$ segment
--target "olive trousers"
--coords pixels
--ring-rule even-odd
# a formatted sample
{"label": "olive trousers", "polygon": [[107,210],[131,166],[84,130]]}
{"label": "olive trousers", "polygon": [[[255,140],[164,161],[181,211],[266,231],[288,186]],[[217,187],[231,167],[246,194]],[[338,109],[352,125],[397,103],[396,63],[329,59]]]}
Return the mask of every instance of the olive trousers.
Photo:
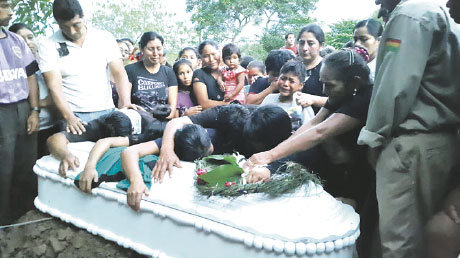
{"label": "olive trousers", "polygon": [[454,163],[457,150],[454,133],[445,132],[426,134],[418,133],[397,136],[391,139],[382,149],[376,161],[376,190],[379,212],[379,230],[381,238],[382,252],[382,257],[425,257],[424,228],[428,220],[441,206],[443,196],[449,180],[449,174]]}

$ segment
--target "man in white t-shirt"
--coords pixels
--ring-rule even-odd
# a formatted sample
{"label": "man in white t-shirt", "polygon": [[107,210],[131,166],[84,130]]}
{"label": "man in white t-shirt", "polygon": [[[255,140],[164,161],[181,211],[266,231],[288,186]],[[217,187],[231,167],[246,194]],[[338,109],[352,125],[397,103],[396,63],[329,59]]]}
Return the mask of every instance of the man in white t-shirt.
{"label": "man in white t-shirt", "polygon": [[39,44],[39,64],[54,101],[66,122],[66,131],[80,134],[85,131],[84,122],[88,122],[114,110],[109,73],[111,73],[115,81],[119,98],[118,107],[138,108],[130,102],[130,86],[115,38],[108,32],[87,27],[84,20],[82,8],[77,0],[55,0],[53,4],[53,16],[61,29]]}

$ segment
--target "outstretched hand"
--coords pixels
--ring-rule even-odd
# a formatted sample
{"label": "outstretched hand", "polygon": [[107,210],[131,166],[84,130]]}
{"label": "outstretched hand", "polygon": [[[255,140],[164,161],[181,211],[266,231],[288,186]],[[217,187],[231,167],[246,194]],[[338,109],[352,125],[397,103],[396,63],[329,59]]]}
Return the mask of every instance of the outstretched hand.
{"label": "outstretched hand", "polygon": [[98,182],[98,174],[95,168],[85,168],[79,180],[79,189],[83,191],[84,192],[91,193],[91,190],[92,182]]}
{"label": "outstretched hand", "polygon": [[181,168],[180,160],[174,152],[175,151],[161,151],[160,155],[157,161],[153,170],[152,171],[151,177],[155,182],[159,182],[162,183],[166,171],[168,171],[171,178],[172,174],[173,168],[175,166]]}
{"label": "outstretched hand", "polygon": [[263,152],[261,152],[253,155],[247,160],[244,166],[244,167],[248,167],[252,169],[253,166],[260,165],[265,165],[270,163],[274,160],[272,160],[269,152],[267,151]]}
{"label": "outstretched hand", "polygon": [[270,178],[271,174],[269,169],[265,167],[254,167],[249,171],[249,175],[246,178],[247,183],[255,183],[266,182],[271,179]]}
{"label": "outstretched hand", "polygon": [[61,160],[59,167],[59,175],[63,177],[65,177],[67,176],[67,172],[69,169],[72,170],[76,170],[79,166],[80,164],[78,158],[72,154],[68,154],[65,158]]}
{"label": "outstretched hand", "polygon": [[73,116],[67,120],[66,130],[67,132],[71,132],[72,134],[76,134],[80,135],[87,130],[85,128],[84,126],[88,124],[87,123],[82,121],[81,119],[75,116]]}
{"label": "outstretched hand", "polygon": [[149,191],[147,187],[143,182],[144,181],[138,181],[140,182],[135,182],[131,183],[127,191],[127,202],[130,207],[136,211],[140,209],[140,203],[142,199],[142,195],[148,196],[149,195]]}

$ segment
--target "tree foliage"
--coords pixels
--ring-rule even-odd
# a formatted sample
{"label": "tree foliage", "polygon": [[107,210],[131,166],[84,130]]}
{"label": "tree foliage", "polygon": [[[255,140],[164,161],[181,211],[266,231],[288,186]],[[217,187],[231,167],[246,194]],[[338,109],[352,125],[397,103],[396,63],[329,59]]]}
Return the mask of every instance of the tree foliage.
{"label": "tree foliage", "polygon": [[353,31],[354,27],[358,21],[354,20],[345,20],[338,22],[330,26],[331,30],[329,33],[326,33],[326,44],[329,45],[333,46],[334,48],[339,49],[343,47],[348,41],[353,40]]}
{"label": "tree foliage", "polygon": [[15,14],[15,18],[13,23],[21,22],[27,25],[37,34],[44,34],[46,29],[50,27],[52,22],[49,21],[52,16],[52,0],[12,0],[11,2]]}
{"label": "tree foliage", "polygon": [[199,32],[202,39],[212,38],[218,41],[226,41],[224,40],[236,41],[243,29],[250,25],[261,26],[264,31],[272,30],[273,31],[284,32],[296,28],[300,25],[309,23],[311,21],[309,14],[315,7],[317,0],[247,0],[243,1],[239,0],[186,0],[187,12],[192,13],[192,21],[195,25],[195,29]]}
{"label": "tree foliage", "polygon": [[191,45],[195,46],[198,41],[198,37],[193,29],[188,27],[185,20],[181,20],[177,18],[175,13],[166,12],[162,1],[138,0],[120,0],[114,1],[110,1],[101,1],[95,2],[95,8],[91,20],[93,26],[110,32],[117,38],[123,38],[128,37],[137,42],[143,33],[149,31],[154,31],[160,34],[165,39],[165,47],[168,51],[168,57],[172,57],[173,55],[177,55],[177,51],[182,47]]}

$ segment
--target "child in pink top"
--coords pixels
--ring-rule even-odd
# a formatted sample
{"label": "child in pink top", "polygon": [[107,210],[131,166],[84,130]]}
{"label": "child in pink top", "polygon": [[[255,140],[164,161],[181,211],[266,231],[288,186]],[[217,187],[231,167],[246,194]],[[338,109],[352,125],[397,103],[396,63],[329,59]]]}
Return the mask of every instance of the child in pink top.
{"label": "child in pink top", "polygon": [[224,46],[222,50],[223,61],[228,66],[221,69],[222,74],[222,78],[224,81],[224,88],[223,90],[225,93],[224,101],[232,101],[236,100],[242,104],[245,104],[245,96],[243,88],[244,86],[246,75],[246,70],[240,65],[240,61],[241,55],[239,48],[234,44],[231,43]]}

